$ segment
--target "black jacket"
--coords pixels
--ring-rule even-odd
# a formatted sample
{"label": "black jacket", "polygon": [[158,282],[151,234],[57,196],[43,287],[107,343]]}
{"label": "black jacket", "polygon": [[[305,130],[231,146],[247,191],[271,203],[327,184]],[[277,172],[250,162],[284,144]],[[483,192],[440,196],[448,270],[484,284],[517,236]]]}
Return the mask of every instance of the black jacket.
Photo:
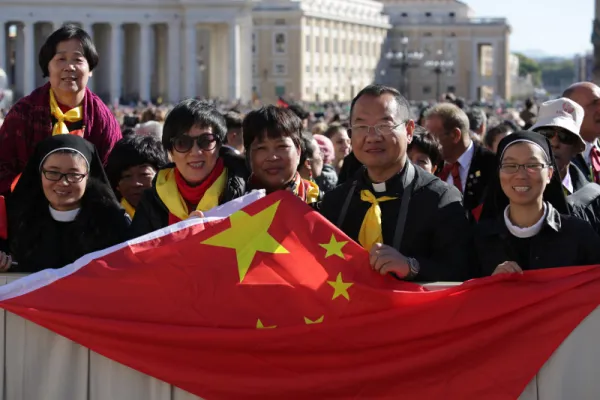
{"label": "black jacket", "polygon": [[507,261],[516,261],[523,270],[600,264],[600,236],[596,235],[589,224],[577,218],[560,214],[547,202],[548,211],[541,231],[533,237],[526,239],[518,239],[509,232],[502,216],[497,219],[492,219],[480,222],[475,228],[474,241],[474,259],[475,274],[479,276],[490,276],[498,265]]}
{"label": "black jacket", "polygon": [[[418,167],[415,167],[415,187],[409,204],[407,218],[403,238],[399,250],[403,255],[418,259],[421,268],[416,281],[462,281],[468,278],[468,251],[470,227],[466,213],[462,205],[462,198],[458,190]],[[319,208],[321,213],[334,224],[338,224],[341,210],[352,188],[354,189],[346,217],[339,228],[357,242],[362,222],[370,204],[360,199],[360,191],[364,189],[373,190],[365,169],[361,168],[352,180],[326,194]],[[403,191],[402,174],[398,174],[386,182],[387,191],[376,195],[397,197],[397,199],[380,203],[382,214],[382,227],[384,244],[392,245],[397,223]]]}
{"label": "black jacket", "polygon": [[573,185],[574,193],[567,197],[568,204],[572,211],[572,214],[588,222],[596,232],[600,235],[600,185],[593,183],[587,181],[584,174],[572,163],[569,167],[569,171]]}
{"label": "black jacket", "polygon": [[494,175],[497,174],[497,166],[496,155],[478,143],[474,143],[474,151],[467,177],[463,198],[464,208],[470,211],[482,204],[488,184]]}
{"label": "black jacket", "polygon": [[[168,226],[169,222],[169,210],[160,198],[156,190],[154,181],[153,187],[145,191],[136,210],[134,218],[130,230],[130,237],[135,238],[162,228]],[[244,158],[236,154],[230,149],[225,147],[221,147],[219,156],[223,158],[224,164],[227,169],[227,182],[225,191],[219,203],[222,204],[244,195],[246,190],[246,181],[249,177],[249,173]],[[173,167],[171,163],[167,168]]]}
{"label": "black jacket", "polygon": [[316,178],[315,181],[319,187],[320,191],[324,193],[328,192],[334,189],[337,185],[338,181],[338,177],[334,167],[329,164],[325,164],[322,171],[321,175]]}
{"label": "black jacket", "polygon": [[575,156],[571,161],[572,164],[575,165],[587,182],[592,182],[592,177],[590,171],[590,167],[588,163],[586,161],[582,153],[580,153]]}

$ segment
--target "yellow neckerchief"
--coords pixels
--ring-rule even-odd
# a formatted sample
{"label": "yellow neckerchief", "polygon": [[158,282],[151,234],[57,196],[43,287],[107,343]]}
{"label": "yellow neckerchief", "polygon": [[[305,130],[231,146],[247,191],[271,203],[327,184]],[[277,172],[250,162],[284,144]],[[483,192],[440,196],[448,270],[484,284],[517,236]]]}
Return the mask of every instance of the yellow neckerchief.
{"label": "yellow neckerchief", "polygon": [[[174,168],[168,168],[159,171],[156,181],[156,190],[160,199],[165,205],[168,208],[169,212],[181,220],[187,219],[189,215],[187,204],[179,192],[176,182]],[[225,190],[227,181],[227,168],[224,168],[222,173],[213,184],[209,187],[196,208],[199,211],[207,211],[219,205],[219,201],[222,194]]]}
{"label": "yellow neckerchief", "polygon": [[375,243],[383,243],[382,229],[381,210],[379,203],[397,199],[396,197],[385,196],[378,198],[369,190],[361,190],[361,200],[371,203],[371,206],[367,212],[363,220],[359,234],[359,243],[369,252]]}
{"label": "yellow neckerchief", "polygon": [[316,202],[319,200],[320,194],[320,190],[318,186],[315,182],[308,180],[309,186],[305,189],[306,191],[306,200],[305,200],[307,204],[311,204]]}
{"label": "yellow neckerchief", "polygon": [[134,218],[135,210],[135,208],[123,197],[120,203],[123,208],[124,208],[126,212],[131,218],[132,219]]}
{"label": "yellow neckerchief", "polygon": [[59,106],[53,92],[50,88],[50,109],[51,113],[57,120],[57,121],[53,128],[52,135],[65,134],[71,133],[65,123],[65,121],[73,123],[82,120],[83,116],[82,107],[80,106],[63,113]]}

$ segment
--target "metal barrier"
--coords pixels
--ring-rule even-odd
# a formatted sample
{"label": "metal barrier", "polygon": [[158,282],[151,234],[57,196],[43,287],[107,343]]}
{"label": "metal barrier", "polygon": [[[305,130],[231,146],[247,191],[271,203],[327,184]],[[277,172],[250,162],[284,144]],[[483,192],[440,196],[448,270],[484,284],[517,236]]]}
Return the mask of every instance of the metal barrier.
{"label": "metal barrier", "polygon": [[[200,398],[99,355],[67,339],[11,313],[0,310],[0,339],[4,345],[0,347],[0,394],[0,400],[196,400]],[[597,309],[572,333],[530,383],[521,396],[520,400],[600,399],[600,379],[595,378],[600,365],[600,346],[596,343],[600,326],[600,313]],[[18,275],[0,275],[0,285],[18,279]],[[433,289],[440,289],[452,284],[439,284],[426,285]],[[507,338],[507,340],[518,340],[518,338]]]}

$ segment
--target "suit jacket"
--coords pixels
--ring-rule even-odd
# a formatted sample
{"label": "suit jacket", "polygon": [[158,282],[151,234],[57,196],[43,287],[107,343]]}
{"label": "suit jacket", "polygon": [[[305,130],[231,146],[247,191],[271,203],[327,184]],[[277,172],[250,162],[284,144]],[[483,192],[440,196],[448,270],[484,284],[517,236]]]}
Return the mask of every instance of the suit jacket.
{"label": "suit jacket", "polygon": [[497,163],[495,154],[479,144],[474,143],[474,151],[467,177],[464,193],[463,193],[465,209],[471,211],[481,205],[484,199],[486,189],[493,176],[497,173]]}
{"label": "suit jacket", "polygon": [[584,156],[580,153],[575,156],[571,161],[572,165],[575,165],[582,174],[586,179],[586,180],[590,182],[592,181],[592,177],[590,171],[590,167],[585,160]]}

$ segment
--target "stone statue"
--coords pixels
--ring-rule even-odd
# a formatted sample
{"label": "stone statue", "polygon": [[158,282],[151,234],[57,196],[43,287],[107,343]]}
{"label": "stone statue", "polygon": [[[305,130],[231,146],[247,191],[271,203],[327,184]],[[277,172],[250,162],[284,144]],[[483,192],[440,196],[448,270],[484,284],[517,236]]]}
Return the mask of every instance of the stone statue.
{"label": "stone statue", "polygon": [[[12,104],[13,100],[13,94],[9,87],[8,76],[4,70],[0,69],[0,110],[7,112]],[[2,118],[1,114],[0,118]]]}

